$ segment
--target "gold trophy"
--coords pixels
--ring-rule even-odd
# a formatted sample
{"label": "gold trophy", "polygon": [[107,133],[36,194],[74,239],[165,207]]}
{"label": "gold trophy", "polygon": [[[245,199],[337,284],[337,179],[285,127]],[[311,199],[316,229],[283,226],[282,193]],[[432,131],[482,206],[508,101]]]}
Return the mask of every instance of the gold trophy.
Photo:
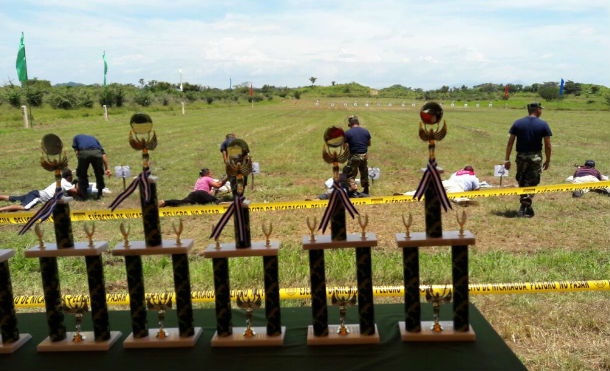
{"label": "gold trophy", "polygon": [[311,242],[315,242],[316,241],[314,232],[317,224],[317,217],[314,217],[312,221],[314,222],[312,223],[310,223],[310,219],[308,216],[307,219],[306,218],[308,228],[310,231],[310,240]]}
{"label": "gold trophy", "polygon": [[334,291],[331,297],[331,301],[332,305],[339,307],[340,322],[340,326],[337,330],[337,334],[342,336],[349,335],[351,332],[350,328],[345,324],[346,310],[347,306],[354,306],[357,302],[357,292],[350,288],[346,290],[338,290]]}
{"label": "gold trophy", "polygon": [[363,219],[359,214],[358,217],[358,222],[361,228],[361,239],[365,240],[366,238],[366,228],[368,225],[369,221],[368,214],[365,214],[365,218]]}
{"label": "gold trophy", "polygon": [[440,323],[440,303],[447,303],[451,302],[452,296],[452,292],[445,286],[442,292],[437,292],[435,293],[433,288],[430,286],[425,290],[426,294],[426,301],[433,303],[433,323],[430,329],[435,333],[439,333],[444,330]]}
{"label": "gold trophy", "polygon": [[123,222],[120,225],[120,231],[124,239],[124,246],[125,248],[129,248],[130,245],[128,237],[130,232],[130,227],[126,229]]}
{"label": "gold trophy", "polygon": [[404,213],[402,216],[402,220],[404,225],[406,229],[405,236],[406,239],[408,239],[411,237],[410,234],[410,228],[412,224],[413,219],[411,213],[409,213],[409,215],[407,219],[405,219]]}
{"label": "gold trophy", "polygon": [[459,234],[459,236],[464,236],[464,226],[466,222],[467,218],[466,212],[462,210],[462,214],[460,219],[459,213],[456,213],[456,219],[460,227]]}
{"label": "gold trophy", "polygon": [[348,160],[350,155],[349,147],[346,141],[345,133],[342,129],[333,126],[327,129],[324,134],[323,155],[323,159],[328,163],[333,164],[333,176],[335,181],[338,181],[339,177],[339,163],[342,163]]}
{"label": "gold trophy", "polygon": [[91,228],[90,230],[85,222],[83,225],[83,228],[88,238],[89,243],[89,247],[94,247],[93,236],[95,232],[95,224],[93,223],[91,224]]}
{"label": "gold trophy", "polygon": [[155,337],[159,339],[164,339],[169,336],[169,332],[165,330],[165,319],[166,311],[172,308],[172,296],[166,292],[160,295],[154,295],[146,298],[148,309],[158,311],[158,321],[159,329]]}
{"label": "gold trophy", "polygon": [[269,247],[271,246],[269,238],[273,230],[273,227],[272,222],[270,222],[268,228],[267,227],[263,221],[262,228],[263,234],[264,234],[266,238],[265,247]]}
{"label": "gold trophy", "polygon": [[246,292],[238,292],[236,299],[236,303],[238,307],[246,311],[246,328],[242,335],[246,338],[251,338],[256,336],[256,332],[252,329],[252,319],[253,311],[261,307],[262,303],[262,298],[260,294],[256,288],[253,292],[252,297]]}
{"label": "gold trophy", "polygon": [[172,223],[172,227],[174,232],[176,235],[176,245],[179,246],[181,245],[181,241],[180,237],[183,231],[183,223],[181,218],[180,217],[178,227],[176,227],[176,225]]}
{"label": "gold trophy", "polygon": [[231,178],[235,177],[236,180],[237,192],[240,196],[243,195],[244,189],[244,178],[252,172],[252,158],[249,153],[249,148],[246,142],[240,139],[235,139],[227,146],[227,159],[225,162],[226,174]]}
{"label": "gold trophy", "polygon": [[39,248],[41,249],[45,247],[43,240],[43,236],[44,234],[42,230],[40,228],[39,224],[36,224],[34,227],[35,234],[37,235],[39,242]]}
{"label": "gold trophy", "polygon": [[75,331],[72,340],[73,343],[79,343],[83,342],[86,338],[81,332],[83,317],[87,313],[89,309],[87,301],[84,296],[79,296],[69,301],[64,299],[62,303],[62,308],[64,312],[73,314],[75,317],[75,323],[74,321]]}

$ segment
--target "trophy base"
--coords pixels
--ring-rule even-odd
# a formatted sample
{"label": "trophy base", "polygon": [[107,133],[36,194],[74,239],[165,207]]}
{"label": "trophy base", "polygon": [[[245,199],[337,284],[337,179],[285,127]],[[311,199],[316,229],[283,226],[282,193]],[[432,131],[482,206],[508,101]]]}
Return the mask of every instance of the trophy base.
{"label": "trophy base", "polygon": [[232,329],[233,333],[231,335],[222,337],[216,332],[215,333],[211,340],[211,347],[260,347],[283,346],[284,339],[286,331],[286,326],[281,326],[281,335],[271,336],[267,335],[266,331],[267,331],[266,327],[252,327],[256,335],[247,339],[243,334],[247,327],[235,327]]}
{"label": "trophy base", "polygon": [[157,338],[156,335],[159,329],[149,329],[149,334],[147,337],[139,338],[134,338],[132,333],[127,337],[123,343],[123,347],[132,349],[137,348],[180,348],[193,347],[197,342],[202,332],[202,327],[194,327],[194,335],[186,337],[179,337],[179,328],[167,328],[163,329],[167,332],[167,337],[163,339]]}
{"label": "trophy base", "polygon": [[16,351],[28,341],[32,338],[30,334],[25,333],[21,333],[20,332],[19,337],[16,341],[9,343],[0,343],[0,354],[10,354]]}
{"label": "trophy base", "polygon": [[476,341],[476,335],[471,325],[469,325],[469,330],[465,332],[459,332],[454,330],[452,321],[439,321],[444,331],[440,332],[435,332],[430,329],[434,322],[432,321],[421,321],[421,332],[409,332],[405,330],[405,321],[401,321],[398,323],[402,339],[405,342],[471,342]]}
{"label": "trophy base", "polygon": [[332,240],[330,235],[314,235],[315,240],[311,242],[311,236],[306,236],[302,238],[302,245],[304,250],[316,250],[325,249],[346,248],[369,247],[373,247],[378,245],[375,233],[366,233],[366,237],[363,239],[361,233],[346,234],[346,240],[334,241]]}
{"label": "trophy base", "polygon": [[375,333],[372,335],[364,335],[360,334],[360,328],[359,324],[346,324],[350,331],[349,335],[341,335],[337,334],[337,331],[340,327],[340,325],[328,325],[328,336],[315,336],[314,334],[313,325],[308,326],[307,339],[307,344],[313,346],[351,345],[364,344],[378,344],[380,341],[377,325],[375,325]]}
{"label": "trophy base", "polygon": [[94,332],[80,332],[86,338],[81,342],[75,344],[72,340],[75,333],[73,332],[67,332],[64,340],[53,342],[48,337],[37,346],[37,352],[61,352],[84,351],[108,351],[112,346],[120,337],[123,334],[119,331],[111,331],[110,339],[102,341],[94,341]]}

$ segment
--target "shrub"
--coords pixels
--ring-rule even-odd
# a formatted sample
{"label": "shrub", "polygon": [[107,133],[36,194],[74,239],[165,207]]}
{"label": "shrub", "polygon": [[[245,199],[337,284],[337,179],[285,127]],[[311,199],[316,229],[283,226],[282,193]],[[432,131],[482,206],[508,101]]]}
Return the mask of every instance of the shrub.
{"label": "shrub", "polygon": [[5,97],[8,103],[12,106],[18,108],[21,106],[21,93],[19,88],[14,86],[10,86],[5,89]]}
{"label": "shrub", "polygon": [[139,105],[145,107],[150,105],[152,101],[151,96],[151,95],[148,91],[144,90],[140,90],[134,97],[134,101]]}
{"label": "shrub", "polygon": [[105,105],[109,107],[113,106],[115,102],[115,95],[113,90],[108,88],[109,87],[104,87],[104,88],[100,94],[99,101],[101,106]]}
{"label": "shrub", "polygon": [[214,100],[214,98],[210,96],[208,96],[206,97],[206,101],[208,104],[212,104],[212,103]]}
{"label": "shrub", "polygon": [[297,98],[297,100],[300,99],[301,93],[300,91],[296,90],[295,90],[293,94],[296,100]]}
{"label": "shrub", "polygon": [[55,89],[48,97],[48,102],[52,107],[57,109],[61,108],[66,110],[76,108],[78,105],[78,100],[73,91],[69,89]]}
{"label": "shrub", "polygon": [[38,87],[33,86],[35,87],[30,87],[26,89],[24,89],[26,101],[29,105],[37,107],[41,105],[43,101],[44,91]]}
{"label": "shrub", "polygon": [[87,91],[83,91],[78,95],[77,99],[77,103],[79,107],[81,107],[92,108],[94,103],[94,102],[90,94]]}
{"label": "shrub", "polygon": [[555,86],[548,85],[544,85],[538,89],[538,94],[544,99],[548,101],[551,101],[559,98],[559,88]]}

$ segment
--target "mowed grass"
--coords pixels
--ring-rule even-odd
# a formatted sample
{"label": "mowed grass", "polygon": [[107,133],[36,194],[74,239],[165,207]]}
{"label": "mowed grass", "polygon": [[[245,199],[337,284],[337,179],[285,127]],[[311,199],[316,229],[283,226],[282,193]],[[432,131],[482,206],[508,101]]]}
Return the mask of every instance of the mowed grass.
{"label": "mowed grass", "polygon": [[[344,126],[346,116],[355,112],[372,135],[369,166],[381,168],[381,178],[370,187],[376,197],[415,189],[427,160],[427,145],[418,138],[419,107],[377,106],[344,108],[340,99],[328,99],[315,106],[313,100],[285,101],[258,105],[210,106],[188,106],[184,117],[178,109],[149,109],[160,144],[151,154],[153,174],[159,176],[158,199],[183,198],[192,188],[201,167],[210,167],[218,178],[225,172],[218,149],[226,133],[232,132],[249,143],[254,160],[260,163],[262,174],[255,177],[253,190],[249,185],[245,195],[254,202],[312,199],[324,191],[323,182],[331,176],[331,166],[321,159],[322,134],[329,125]],[[479,205],[465,209],[469,217],[465,227],[474,233],[478,242],[470,248],[470,283],[488,283],[609,278],[610,199],[592,192],[577,200],[568,192],[536,195],[534,202],[536,218],[517,219],[518,196],[479,199]],[[609,292],[472,296],[473,301],[529,369],[609,369],[610,361],[607,350],[610,345]],[[51,111],[40,111],[36,126],[31,131],[8,125],[1,131],[0,194],[19,194],[51,184],[54,176],[40,167],[40,138],[49,132],[61,136],[73,169],[77,162],[70,147],[73,135],[84,133],[95,135],[105,147],[111,165],[130,165],[135,174],[141,165],[141,155],[128,145],[129,117],[135,110],[110,111],[110,121],[104,122],[100,110],[87,111],[88,117],[58,117]],[[526,114],[525,110],[481,107],[445,109],[448,136],[437,144],[437,162],[450,173],[470,163],[480,178],[497,187],[500,179],[493,177],[493,166],[503,161],[510,123]],[[542,176],[542,185],[562,183],[574,170],[573,164],[594,158],[601,173],[609,173],[610,119],[607,111],[548,110],[542,113],[554,132],[551,167]],[[368,230],[376,233],[380,244],[373,253],[373,281],[375,285],[402,285],[402,255],[394,240],[394,234],[403,231],[401,213],[413,213],[413,231],[424,231],[423,203],[359,206],[370,219]],[[273,238],[282,240],[280,255],[280,287],[307,287],[310,281],[307,255],[300,246],[302,236],[307,235],[306,217],[321,217],[321,209],[251,213],[252,239],[263,239],[261,223],[274,222]],[[15,295],[42,295],[38,260],[23,257],[23,251],[37,242],[34,233],[17,236],[18,225],[0,225],[0,244],[18,252],[10,261]],[[193,290],[213,289],[211,264],[201,253],[211,241],[207,238],[218,216],[183,217],[185,229],[182,237],[196,240],[190,263]],[[421,249],[421,284],[443,284],[451,281],[449,248]],[[326,253],[328,285],[355,285],[355,253],[349,249]],[[262,287],[262,262],[252,257],[230,260],[231,288]],[[145,285],[148,292],[173,289],[170,258],[145,256]],[[87,293],[83,259],[59,258],[62,294]],[[106,281],[109,292],[126,292],[126,280],[123,259],[104,254]],[[112,247],[122,241],[118,221],[96,222],[96,239],[109,241]],[[72,202],[72,210],[105,208],[113,198],[107,196],[104,201]],[[163,239],[173,238],[172,225],[179,218],[162,218]],[[132,229],[131,239],[142,239],[142,220],[126,220]],[[444,230],[458,229],[454,211],[443,215]],[[112,178],[106,181],[114,196],[123,188],[121,179]],[[82,222],[73,222],[75,240],[86,240]],[[139,208],[137,196],[130,197],[120,208]],[[221,241],[233,240],[231,222],[222,234]],[[359,232],[358,222],[348,219],[349,233]],[[46,241],[53,241],[51,224],[45,223]],[[513,170],[503,185],[516,186]],[[286,301],[282,305],[310,305],[306,302]],[[16,113],[2,110],[0,121]],[[402,298],[378,300],[400,302]]]}

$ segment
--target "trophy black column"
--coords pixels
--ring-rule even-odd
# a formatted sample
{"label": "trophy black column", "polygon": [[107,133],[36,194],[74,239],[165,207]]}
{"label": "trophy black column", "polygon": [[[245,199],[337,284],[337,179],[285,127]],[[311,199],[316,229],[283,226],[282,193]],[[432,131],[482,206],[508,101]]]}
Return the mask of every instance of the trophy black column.
{"label": "trophy black column", "polygon": [[[250,230],[249,209],[248,205],[242,205],[242,213],[245,229],[245,236],[244,241],[239,241],[239,232],[237,220],[237,210],[234,214],[234,229],[236,248],[246,248],[251,247],[251,235]],[[236,195],[235,197],[240,197]]]}
{"label": "trophy black column", "polygon": [[425,193],[425,215],[426,235],[429,237],[442,237],[442,225],[441,210],[440,197],[437,192],[431,181],[427,186]]}
{"label": "trophy black column", "polygon": [[267,323],[267,335],[272,336],[281,335],[281,322],[280,303],[279,290],[278,267],[278,256],[263,256],[264,270],[265,300],[265,307]]}
{"label": "trophy black column", "polygon": [[64,322],[64,315],[62,309],[62,304],[60,292],[60,286],[57,262],[56,257],[39,257],[45,301],[46,314],[50,340],[53,342],[62,340],[66,338],[66,328]]}
{"label": "trophy black column", "polygon": [[357,271],[358,293],[358,304],[360,327],[360,333],[363,335],[371,335],[375,334],[374,304],[373,299],[372,271],[371,252],[371,247],[361,247],[356,249]]}
{"label": "trophy black column", "polygon": [[421,309],[419,287],[419,258],[418,247],[404,247],[403,252],[404,285],[405,311],[405,330],[411,332],[421,332]]}
{"label": "trophy black column", "polygon": [[145,301],[145,294],[143,280],[142,261],[140,255],[126,255],[125,258],[127,274],[127,280],[130,299],[130,309],[132,322],[133,338],[142,338],[148,336],[148,332],[146,312]]}
{"label": "trophy black column", "polygon": [[232,335],[232,330],[231,315],[230,294],[229,277],[228,258],[213,258],[213,267],[214,277],[217,329],[218,335],[222,337]]}
{"label": "trophy black column", "polygon": [[160,225],[158,206],[156,187],[155,181],[150,176],[149,180],[150,190],[150,200],[146,201],[145,197],[144,186],[141,182],[139,186],[142,215],[146,247],[157,246],[162,245],[162,239]]}
{"label": "trophy black column", "polygon": [[342,202],[337,202],[337,203],[331,215],[331,241],[346,241],[346,221],[345,208]]}
{"label": "trophy black column", "polygon": [[468,282],[468,250],[467,246],[452,246],[452,264],[453,286],[453,320],[455,332],[456,331],[464,332],[469,331]]}
{"label": "trophy black column", "polygon": [[99,255],[95,256],[85,256],[91,305],[91,312],[94,330],[94,337],[96,341],[101,341],[108,340],[111,335],[109,325],[108,308],[107,310],[105,284],[102,261],[102,257]]}
{"label": "trophy black column", "polygon": [[174,278],[174,283],[176,295],[176,307],[178,319],[179,333],[181,337],[186,337],[194,335],[192,302],[188,258],[187,254],[172,254],[172,259]]}
{"label": "trophy black column", "polygon": [[74,246],[72,229],[71,227],[70,208],[68,203],[64,203],[59,201],[56,205],[52,212],[53,216],[53,221],[54,227],[57,246],[58,249],[66,248],[70,248]]}
{"label": "trophy black column", "polygon": [[328,336],[328,315],[326,291],[325,276],[324,250],[320,249],[309,250],[310,277],[311,285],[312,308],[314,336]]}
{"label": "trophy black column", "polygon": [[2,343],[7,344],[17,341],[20,335],[17,326],[17,319],[15,314],[14,303],[8,260],[0,263],[0,331],[2,338]]}

